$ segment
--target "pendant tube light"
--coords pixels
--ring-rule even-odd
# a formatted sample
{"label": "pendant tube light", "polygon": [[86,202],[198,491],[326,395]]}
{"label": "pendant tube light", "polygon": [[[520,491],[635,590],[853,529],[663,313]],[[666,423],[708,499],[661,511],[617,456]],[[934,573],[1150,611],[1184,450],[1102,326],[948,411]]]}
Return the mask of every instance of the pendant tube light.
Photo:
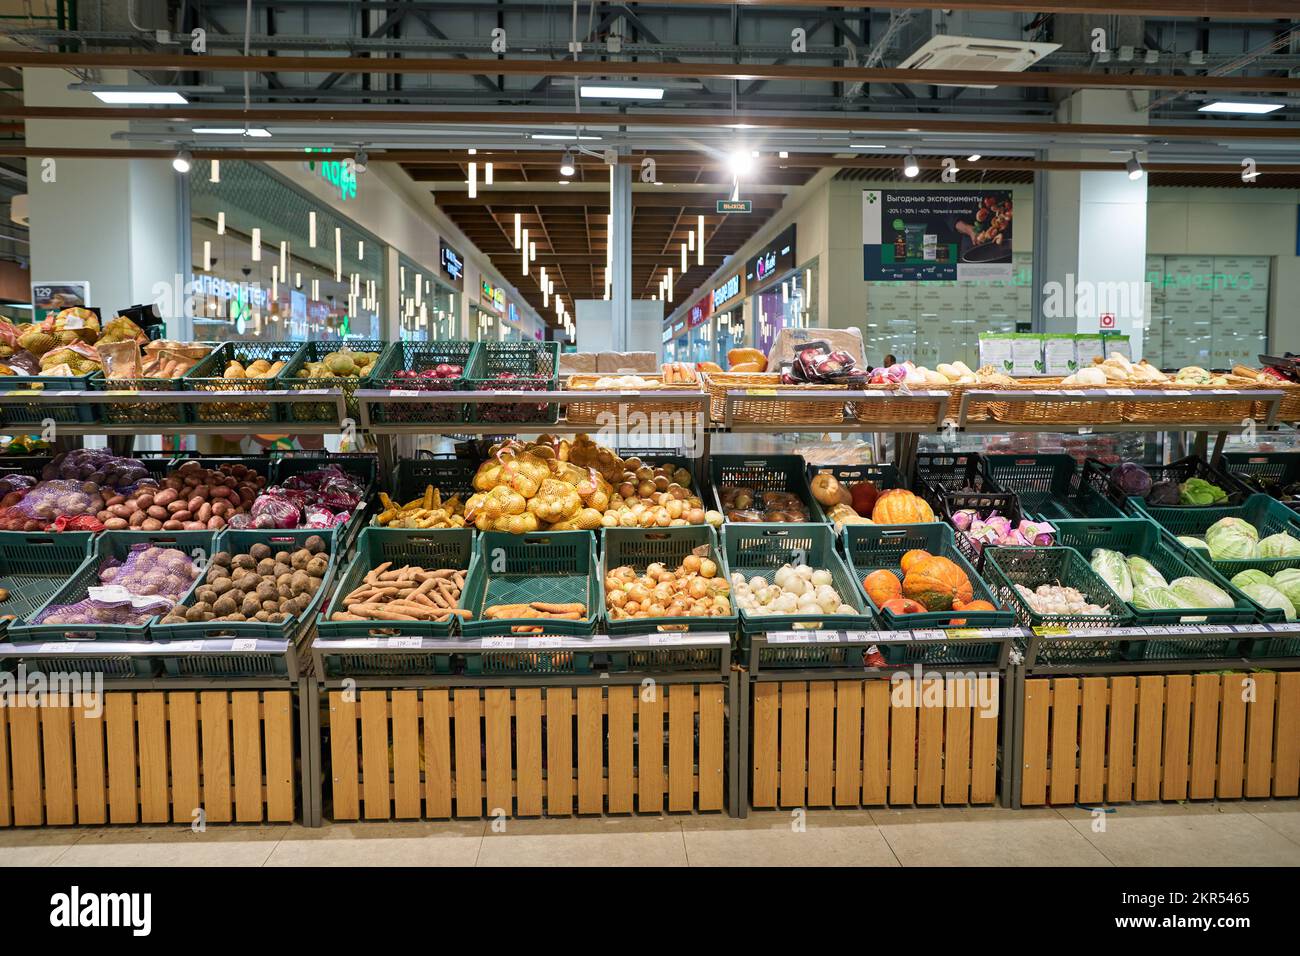
{"label": "pendant tube light", "polygon": [[484,184],[489,186],[494,184],[493,166],[493,162],[486,162],[484,170]]}
{"label": "pendant tube light", "polygon": [[225,235],[225,215],[224,211],[219,211],[217,215],[217,235]]}
{"label": "pendant tube light", "polygon": [[210,165],[210,182],[215,183],[220,183],[220,160],[216,159],[212,159]]}
{"label": "pendant tube light", "polygon": [[521,268],[522,270],[522,275],[527,276],[529,273],[529,257],[528,253],[529,245],[529,230],[525,227],[522,232],[521,254],[522,262]]}
{"label": "pendant tube light", "polygon": [[514,247],[517,251],[521,244],[521,234],[522,222],[521,213],[516,212],[514,215]]}
{"label": "pendant tube light", "polygon": [[203,244],[203,271],[210,272],[211,268],[211,240],[205,240]]}
{"label": "pendant tube light", "polygon": [[468,197],[472,199],[477,197],[477,162],[470,162],[468,165]]}
{"label": "pendant tube light", "polygon": [[317,223],[315,211],[309,211],[309,247],[315,248],[317,244]]}
{"label": "pendant tube light", "polygon": [[704,265],[704,217],[702,214],[697,217],[697,224],[698,240],[696,244],[697,256],[697,265]]}
{"label": "pendant tube light", "polygon": [[258,227],[253,227],[251,231],[251,260],[256,262],[261,260],[261,229]]}
{"label": "pendant tube light", "polygon": [[335,247],[336,259],[335,282],[342,281],[342,271],[341,228],[335,227]]}
{"label": "pendant tube light", "polygon": [[688,269],[687,243],[683,242],[681,245],[681,273],[684,275]]}
{"label": "pendant tube light", "polygon": [[288,272],[287,268],[288,252],[288,241],[282,240],[280,244],[280,252],[279,273],[282,279],[287,280]]}

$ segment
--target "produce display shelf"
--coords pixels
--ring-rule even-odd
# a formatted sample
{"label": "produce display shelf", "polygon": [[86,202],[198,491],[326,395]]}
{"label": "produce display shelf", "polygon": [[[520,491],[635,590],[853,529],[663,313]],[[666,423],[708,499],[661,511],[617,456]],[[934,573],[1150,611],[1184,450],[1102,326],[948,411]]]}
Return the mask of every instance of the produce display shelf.
{"label": "produce display shelf", "polygon": [[[778,387],[771,389],[742,389],[728,390],[725,397],[724,427],[735,433],[767,433],[784,430],[812,430],[842,432],[931,432],[939,430],[945,420],[949,393],[941,390],[920,390],[904,393],[890,391],[782,389]],[[813,401],[822,402],[838,400],[846,402],[863,403],[887,401],[893,403],[903,402],[934,407],[933,420],[921,422],[896,422],[887,426],[874,422],[860,422],[849,419],[839,423],[822,425],[810,424],[756,424],[735,422],[733,415],[735,403],[741,400],[750,403],[757,401]]]}
{"label": "produce display shelf", "polygon": [[[1202,671],[1280,667],[1295,668],[1300,662],[1300,623],[1161,626],[1123,626],[1081,629],[1039,628],[1026,632],[1023,666],[1030,673],[1049,673]],[[1210,657],[1203,654],[1155,658],[1139,652],[1130,654],[1126,659],[1053,659],[1052,645],[1061,642],[1080,642],[1111,642],[1132,645],[1156,642],[1176,645],[1181,642],[1200,646],[1219,641],[1227,642],[1231,651],[1225,656]]]}
{"label": "produce display shelf", "polygon": [[[1131,388],[1109,388],[1105,389],[1009,389],[1005,390],[975,389],[962,393],[957,426],[973,433],[1090,431],[1095,432],[1147,432],[1163,430],[1193,430],[1236,433],[1276,423],[1276,415],[1284,393],[1274,389],[1229,389],[1181,394],[1174,390]],[[991,402],[1060,404],[1064,409],[1073,404],[1104,402],[1115,405],[1115,421],[1081,425],[1049,421],[1025,423],[994,421],[969,421],[968,415],[972,405],[985,405]],[[1194,400],[1198,402],[1240,402],[1244,400],[1267,403],[1268,411],[1263,421],[1206,424],[1200,421],[1172,418],[1179,404]],[[1171,405],[1171,419],[1159,423],[1121,421],[1120,406],[1140,400],[1145,403]]]}

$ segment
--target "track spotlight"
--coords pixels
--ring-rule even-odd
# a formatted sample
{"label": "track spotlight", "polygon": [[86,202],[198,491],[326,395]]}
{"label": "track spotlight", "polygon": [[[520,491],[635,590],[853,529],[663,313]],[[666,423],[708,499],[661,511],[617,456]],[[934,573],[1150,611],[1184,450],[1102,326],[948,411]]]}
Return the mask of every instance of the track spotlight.
{"label": "track spotlight", "polygon": [[174,170],[179,173],[186,174],[190,172],[192,163],[192,155],[188,149],[180,149],[172,163]]}

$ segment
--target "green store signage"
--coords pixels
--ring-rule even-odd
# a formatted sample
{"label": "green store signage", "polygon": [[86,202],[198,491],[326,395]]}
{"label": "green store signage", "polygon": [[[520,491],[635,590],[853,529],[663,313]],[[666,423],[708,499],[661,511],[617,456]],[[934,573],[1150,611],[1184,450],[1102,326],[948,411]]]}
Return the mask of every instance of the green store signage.
{"label": "green store signage", "polygon": [[1248,290],[1255,287],[1253,274],[1247,273],[1234,274],[1230,273],[1200,273],[1184,274],[1168,273],[1155,270],[1147,272],[1147,280],[1155,288],[1187,288],[1203,290]]}
{"label": "green store signage", "polygon": [[[306,167],[339,190],[340,198],[345,200],[357,197],[357,178],[349,162],[341,161],[317,161],[309,158],[306,162]],[[331,148],[318,148],[306,147],[305,153],[332,153]]]}

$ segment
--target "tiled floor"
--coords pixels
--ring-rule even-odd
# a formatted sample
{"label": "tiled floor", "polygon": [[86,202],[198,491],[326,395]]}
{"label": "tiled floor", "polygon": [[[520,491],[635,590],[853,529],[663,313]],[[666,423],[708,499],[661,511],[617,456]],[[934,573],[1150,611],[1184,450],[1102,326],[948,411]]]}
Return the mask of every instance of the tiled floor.
{"label": "tiled floor", "polygon": [[1006,810],[1001,808],[759,812],[742,821],[713,815],[491,821],[336,824],[313,830],[295,826],[213,826],[200,835],[182,827],[28,829],[0,831],[0,866],[195,865],[695,865],[852,865],[865,866],[1000,865],[1125,866],[1194,865],[1300,866],[1300,801],[1254,801],[1216,804],[1156,804],[1119,807],[1105,814],[1079,809]]}

